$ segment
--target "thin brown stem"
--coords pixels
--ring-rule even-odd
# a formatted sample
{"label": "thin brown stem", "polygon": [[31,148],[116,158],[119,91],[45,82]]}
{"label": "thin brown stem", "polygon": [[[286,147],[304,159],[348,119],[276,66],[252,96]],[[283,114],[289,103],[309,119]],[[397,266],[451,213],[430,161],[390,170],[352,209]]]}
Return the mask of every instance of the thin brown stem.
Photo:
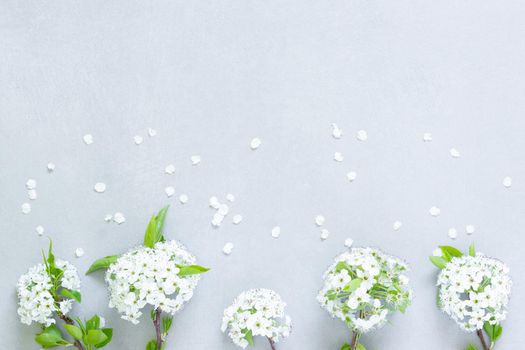
{"label": "thin brown stem", "polygon": [[161,348],[163,343],[161,327],[161,317],[162,311],[159,306],[155,311],[155,318],[153,319],[153,323],[155,327],[156,335],[157,349],[159,350],[163,349]]}
{"label": "thin brown stem", "polygon": [[352,332],[352,336],[350,345],[350,349],[352,350],[356,350],[358,343],[358,332],[354,332],[356,331]]}
{"label": "thin brown stem", "polygon": [[[66,315],[59,313],[59,318],[67,324],[69,325],[73,325],[74,323],[72,319]],[[73,344],[78,350],[85,350],[84,346],[82,344],[79,340],[75,340]]]}
{"label": "thin brown stem", "polygon": [[270,338],[267,338],[270,344],[272,350],[276,350],[276,346],[274,341]]}
{"label": "thin brown stem", "polygon": [[482,330],[477,330],[477,334],[479,338],[483,348],[483,350],[490,350],[489,346],[487,344]]}

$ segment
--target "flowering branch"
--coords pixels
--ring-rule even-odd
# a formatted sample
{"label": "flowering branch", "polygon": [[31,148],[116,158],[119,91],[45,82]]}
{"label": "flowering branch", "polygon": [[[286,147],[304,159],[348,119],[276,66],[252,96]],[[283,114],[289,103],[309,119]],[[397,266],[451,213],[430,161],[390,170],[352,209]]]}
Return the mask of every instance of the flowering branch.
{"label": "flowering branch", "polygon": [[276,350],[276,346],[274,341],[270,338],[268,336],[268,340],[270,344],[272,350]]}
{"label": "flowering branch", "polygon": [[161,329],[161,317],[162,311],[160,307],[158,307],[155,311],[155,316],[153,320],[153,322],[156,332],[156,348],[160,350],[162,347],[163,341],[163,337]]}
{"label": "flowering branch", "polygon": [[484,336],[482,330],[477,330],[477,335],[479,338],[481,342],[483,349],[484,350],[490,350],[490,349],[487,344]]}

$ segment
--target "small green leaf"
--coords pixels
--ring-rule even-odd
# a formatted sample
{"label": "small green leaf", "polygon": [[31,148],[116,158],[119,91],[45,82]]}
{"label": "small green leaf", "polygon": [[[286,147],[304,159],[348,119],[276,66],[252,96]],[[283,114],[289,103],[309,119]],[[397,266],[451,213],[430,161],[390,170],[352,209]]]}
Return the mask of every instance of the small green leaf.
{"label": "small green leaf", "polygon": [[347,291],[351,293],[352,292],[353,292],[359,288],[362,282],[362,279],[358,278],[354,278],[356,279],[352,279],[348,284]]}
{"label": "small green leaf", "polygon": [[145,233],[144,240],[144,246],[151,248],[153,248],[156,243],[160,241],[160,236],[161,236],[158,230],[157,231],[157,226],[156,217],[154,216],[153,215],[149,222]]}
{"label": "small green leaf", "polygon": [[87,332],[87,343],[95,346],[104,342],[108,339],[108,337],[102,330],[96,329],[92,329]]}
{"label": "small green leaf", "polygon": [[207,268],[197,265],[190,265],[186,266],[176,265],[179,269],[178,276],[182,277],[187,276],[204,273],[210,270],[211,269]]}
{"label": "small green leaf", "polygon": [[248,343],[252,346],[254,345],[252,331],[250,330],[248,330],[245,334],[244,338],[248,341]]}
{"label": "small green leaf", "polygon": [[366,350],[366,349],[360,342],[357,346],[356,350]]}
{"label": "small green leaf", "polygon": [[81,293],[77,291],[73,290],[70,290],[66,288],[62,288],[60,292],[61,295],[67,298],[76,300],[77,302],[81,303]]}
{"label": "small green leaf", "polygon": [[341,350],[351,350],[351,348],[350,344],[346,343],[345,344],[344,343],[340,349]]}
{"label": "small green leaf", "polygon": [[155,219],[157,226],[157,231],[162,235],[165,219],[167,212],[169,208],[169,205],[160,210],[157,214],[155,218],[156,220]]}
{"label": "small green leaf", "polygon": [[81,340],[83,336],[82,330],[78,327],[74,326],[75,325],[64,324],[64,327],[69,334],[74,338],[78,340]]}
{"label": "small green leaf", "polygon": [[50,348],[61,345],[67,345],[70,343],[63,339],[61,332],[55,324],[54,324],[44,329],[40,334],[35,337],[35,341],[39,344],[44,348]]}
{"label": "small green leaf", "polygon": [[119,257],[119,255],[115,255],[111,256],[107,256],[97,260],[92,264],[86,273],[86,275],[101,269],[107,269],[112,263],[116,262]]}
{"label": "small green leaf", "polygon": [[478,348],[474,345],[473,344],[469,344],[465,350],[478,350]]}
{"label": "small green leaf", "polygon": [[470,247],[469,248],[469,255],[472,257],[476,256],[475,255],[475,248],[474,243],[471,243]]}
{"label": "small green leaf", "polygon": [[101,348],[107,345],[112,339],[113,332],[112,328],[104,328],[100,330],[105,334],[107,338],[103,341],[95,345],[96,348]]}
{"label": "small green leaf", "polygon": [[151,340],[147,343],[146,348],[146,350],[157,350],[156,341],[157,340]]}
{"label": "small green leaf", "polygon": [[163,332],[164,333],[168,333],[172,325],[173,319],[173,317],[169,316],[165,316],[162,318]]}
{"label": "small green leaf", "polygon": [[463,253],[457,249],[453,247],[449,246],[440,246],[441,249],[444,255],[448,255],[452,257],[459,257],[463,256]]}
{"label": "small green leaf", "polygon": [[501,336],[502,332],[502,326],[498,324],[494,325],[492,325],[488,322],[484,322],[484,329],[487,334],[492,342],[496,342]]}
{"label": "small green leaf", "polygon": [[437,267],[440,269],[442,269],[446,267],[447,262],[443,257],[431,256],[429,258],[432,263]]}
{"label": "small green leaf", "polygon": [[100,318],[98,315],[94,315],[92,318],[86,321],[86,329],[88,332],[89,334],[89,330],[97,330],[100,326]]}
{"label": "small green leaf", "polygon": [[47,262],[50,267],[51,268],[55,267],[55,257],[52,251],[52,242],[50,239],[50,242],[48,252]]}

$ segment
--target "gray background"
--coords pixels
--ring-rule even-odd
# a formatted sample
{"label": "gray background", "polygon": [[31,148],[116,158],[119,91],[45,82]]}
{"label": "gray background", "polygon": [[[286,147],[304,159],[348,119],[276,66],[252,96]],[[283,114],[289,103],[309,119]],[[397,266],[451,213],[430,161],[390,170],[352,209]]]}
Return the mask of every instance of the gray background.
{"label": "gray background", "polygon": [[[525,320],[523,237],[525,189],[524,181],[525,5],[520,1],[155,1],[37,1],[1,0],[0,5],[0,150],[1,316],[0,341],[2,349],[38,349],[32,338],[37,329],[20,324],[16,312],[15,284],[19,275],[40,261],[40,249],[47,247],[47,238],[36,236],[35,227],[42,224],[55,243],[58,256],[74,262],[82,272],[98,257],[123,251],[140,242],[149,216],[166,203],[173,204],[167,220],[167,237],[181,240],[212,271],[204,276],[191,303],[177,315],[167,349],[235,349],[234,345],[219,330],[222,312],[242,290],[261,286],[276,289],[288,304],[287,311],[295,321],[293,333],[279,349],[338,349],[349,336],[342,322],[331,319],[315,300],[323,271],[343,248],[344,239],[351,236],[359,246],[373,245],[406,259],[412,266],[411,280],[416,296],[406,316],[395,315],[390,325],[363,338],[368,349],[462,349],[474,336],[463,333],[434,306],[436,269],[426,259],[437,244],[449,243],[447,228],[456,227],[460,233],[456,245],[465,248],[473,238],[480,250],[508,262],[514,277],[513,298],[499,349],[521,349],[525,340],[522,327]],[[147,317],[137,327],[119,318],[115,310],[108,309],[102,274],[83,277],[83,304],[74,311],[84,316],[98,311],[117,330],[109,349],[142,349],[153,333]],[[240,226],[231,225],[231,214],[219,230],[209,226],[213,211],[206,205],[211,194],[223,197],[230,192],[237,196],[231,212],[245,216]],[[20,205],[28,199],[24,184],[29,177],[38,180],[38,197],[29,216],[21,215]],[[324,213],[331,238],[322,243],[312,219]],[[163,194],[165,185],[175,185],[177,195],[187,192],[191,201],[184,206]],[[128,221],[122,225],[104,223],[104,214],[122,210]],[[341,141],[331,138],[330,122],[337,122],[346,132]],[[256,152],[249,150],[249,140],[258,135],[264,143]],[[236,244],[233,254],[227,258],[220,250],[228,240]],[[370,139],[363,144],[354,137],[357,130],[366,128]],[[109,186],[105,194],[95,194],[92,186],[100,180]],[[433,219],[427,211],[433,204],[442,208],[442,216]],[[276,240],[269,235],[274,224],[282,227],[282,237]],[[357,181],[349,184],[344,176],[348,170],[358,171]],[[95,143],[87,147],[81,139],[86,132],[94,135]],[[503,188],[502,179],[509,174],[515,180],[511,189]],[[463,233],[466,223],[478,227],[472,238]],[[189,156],[200,153],[203,163],[192,167]],[[335,150],[346,155],[343,164],[332,161]],[[176,175],[164,175],[164,166],[175,163]],[[449,154],[450,147],[457,147],[463,156],[454,160]],[[434,142],[422,143],[422,133],[433,132]],[[73,255],[76,247],[85,248],[86,255],[78,260]],[[158,128],[158,137],[147,138],[146,128]],[[138,147],[131,138],[138,133],[146,138]],[[56,162],[56,172],[48,175],[45,164]],[[391,229],[395,219],[404,222],[401,231]],[[258,338],[255,349],[268,349],[268,345]]]}

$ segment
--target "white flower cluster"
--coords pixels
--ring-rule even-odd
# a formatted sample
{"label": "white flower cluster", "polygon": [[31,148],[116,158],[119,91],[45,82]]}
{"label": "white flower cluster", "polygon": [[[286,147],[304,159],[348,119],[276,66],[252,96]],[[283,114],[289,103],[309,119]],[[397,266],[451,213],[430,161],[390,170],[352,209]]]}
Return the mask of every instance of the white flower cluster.
{"label": "white flower cluster", "polygon": [[285,304],[277,293],[268,289],[253,289],[242,293],[237,297],[232,305],[225,309],[221,329],[224,333],[229,327],[229,335],[235,344],[245,349],[250,343],[253,336],[264,336],[277,343],[281,338],[289,336],[291,329],[291,318],[284,313]]}
{"label": "white flower cluster", "polygon": [[[17,284],[17,291],[19,302],[18,312],[22,323],[29,325],[34,322],[48,326],[55,323],[53,312],[59,312],[65,315],[72,309],[73,299],[66,299],[57,303],[55,300],[51,291],[52,283],[44,265],[38,264],[30,269],[27,273],[21,276]],[[78,275],[77,270],[73,265],[66,261],[56,260],[56,267],[64,271],[60,281],[60,287],[78,291],[80,288],[80,279]]]}
{"label": "white flower cluster", "polygon": [[179,266],[185,266],[194,264],[196,259],[192,254],[187,251],[183,245],[176,241],[167,241],[154,244],[154,249],[142,246],[134,249],[123,255],[114,263],[110,265],[105,278],[109,288],[110,296],[109,308],[115,308],[122,314],[122,318],[137,324],[142,313],[140,310],[148,304],[156,308],[160,307],[163,311],[173,315],[182,308],[183,304],[192,298],[194,289],[200,279],[199,275],[179,276]]}
{"label": "white flower cluster", "polygon": [[509,274],[509,268],[501,262],[478,253],[475,257],[465,256],[453,258],[440,273],[437,283],[439,290],[439,306],[449,316],[465,331],[473,331],[481,329],[486,321],[493,325],[505,319],[507,311],[506,307],[508,303],[512,284]]}
{"label": "white flower cluster", "polygon": [[409,278],[404,274],[409,267],[399,259],[387,255],[378,250],[371,248],[354,248],[340,255],[324,274],[324,287],[319,293],[317,298],[320,303],[332,316],[345,321],[348,327],[360,333],[364,333],[381,326],[386,322],[389,313],[396,310],[404,311],[410,303],[412,292],[408,285]]}

